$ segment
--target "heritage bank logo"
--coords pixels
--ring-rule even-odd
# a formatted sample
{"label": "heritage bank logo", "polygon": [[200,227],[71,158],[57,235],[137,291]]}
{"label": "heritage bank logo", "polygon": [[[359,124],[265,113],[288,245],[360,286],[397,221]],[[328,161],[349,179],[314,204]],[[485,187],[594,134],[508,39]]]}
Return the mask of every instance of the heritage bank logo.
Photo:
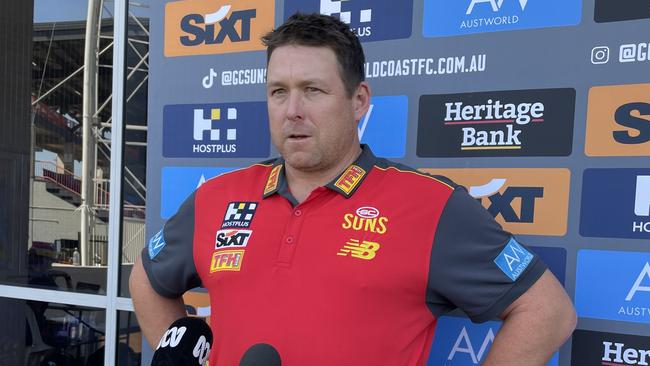
{"label": "heritage bank logo", "polygon": [[572,150],[575,93],[575,89],[543,89],[537,90],[502,91],[454,94],[424,95],[420,97],[419,108],[417,155],[421,157],[469,157],[492,156],[569,156]]}
{"label": "heritage bank logo", "polygon": [[[484,362],[496,335],[501,326],[501,321],[490,321],[479,324],[472,323],[469,319],[465,318],[449,316],[443,316],[438,321],[436,329],[436,335],[432,344],[427,365],[432,366],[471,366],[480,365]],[[559,355],[556,351],[547,366],[557,366],[559,361]]]}
{"label": "heritage bank logo", "polygon": [[567,224],[570,173],[568,169],[551,169],[541,168],[539,169],[418,169],[427,173],[437,175],[443,175],[468,188],[469,194],[481,202],[484,206],[507,231],[518,234],[562,236],[566,234]]}
{"label": "heritage bank logo", "polygon": [[583,330],[577,330],[573,332],[572,341],[572,351],[571,366],[596,365],[637,366],[650,365],[650,337]]}
{"label": "heritage bank logo", "polygon": [[181,105],[165,105],[163,111],[163,157],[192,157],[215,158],[248,157],[268,157],[270,149],[270,137],[268,127],[268,116],[265,102],[242,102],[238,103],[206,104],[198,105],[189,104]]}
{"label": "heritage bank logo", "polygon": [[[593,87],[589,90],[585,152],[589,156],[650,156],[650,84],[636,84],[632,85],[622,85]],[[650,1],[646,2],[650,8]]]}
{"label": "heritage bank logo", "polygon": [[259,50],[265,49],[259,38],[274,27],[274,2],[257,0],[225,0],[215,1],[185,0],[167,3],[165,7],[165,20],[164,53],[166,57],[214,54]]}
{"label": "heritage bank logo", "polygon": [[619,0],[596,0],[595,7],[594,20],[599,23],[632,20],[639,19],[650,18],[650,1],[646,0],[627,0],[623,1]]}
{"label": "heritage bank logo", "polygon": [[602,319],[640,323],[650,323],[650,252],[635,252],[588,250],[579,250],[577,263],[575,305],[579,317]]}
{"label": "heritage bank logo", "polygon": [[284,17],[285,19],[297,12],[308,13],[319,13],[336,17],[345,23],[349,25],[362,42],[407,38],[411,36],[412,24],[413,0],[401,0],[397,6],[395,1],[387,0],[286,0],[285,4]]}
{"label": "heritage bank logo", "polygon": [[646,239],[650,238],[650,169],[586,169],[583,174],[583,189],[581,201],[581,211],[580,234],[587,237],[604,237]]}
{"label": "heritage bank logo", "polygon": [[582,13],[582,0],[424,0],[423,36],[428,37],[436,37],[488,32],[535,28],[566,26],[576,25],[580,22]]}

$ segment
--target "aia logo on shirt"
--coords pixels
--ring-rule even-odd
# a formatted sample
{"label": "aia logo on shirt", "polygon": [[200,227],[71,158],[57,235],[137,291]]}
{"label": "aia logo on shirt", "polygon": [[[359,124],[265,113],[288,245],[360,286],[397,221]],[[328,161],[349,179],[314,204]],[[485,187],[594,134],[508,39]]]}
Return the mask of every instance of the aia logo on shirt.
{"label": "aia logo on shirt", "polygon": [[210,1],[190,0],[169,2],[165,7],[165,31],[164,52],[167,57],[196,55],[215,54],[266,49],[260,42],[260,37],[273,28],[275,7],[273,1],[245,0]]}
{"label": "aia logo on shirt", "polygon": [[297,12],[306,13],[319,13],[335,17],[346,23],[362,42],[407,38],[411,36],[413,0],[401,0],[398,7],[395,2],[390,0],[286,0],[285,5],[285,19]]}
{"label": "aia logo on shirt", "polygon": [[419,169],[424,172],[435,175],[443,175],[468,188],[469,194],[479,200],[483,205],[507,231],[520,234],[564,236],[566,232],[567,226],[570,173],[568,169]]}

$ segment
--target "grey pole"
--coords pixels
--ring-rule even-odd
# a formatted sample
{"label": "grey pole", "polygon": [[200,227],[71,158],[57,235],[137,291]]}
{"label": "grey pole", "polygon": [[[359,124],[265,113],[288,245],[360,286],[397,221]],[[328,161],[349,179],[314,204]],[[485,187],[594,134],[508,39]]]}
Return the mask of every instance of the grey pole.
{"label": "grey pole", "polygon": [[89,265],[89,235],[95,201],[93,183],[95,160],[95,141],[92,130],[95,123],[95,112],[97,108],[96,91],[98,60],[99,39],[98,35],[101,4],[100,0],[88,0],[88,7],[85,38],[84,73],[83,82],[83,113],[82,154],[81,195],[81,207],[80,243],[81,265]]}

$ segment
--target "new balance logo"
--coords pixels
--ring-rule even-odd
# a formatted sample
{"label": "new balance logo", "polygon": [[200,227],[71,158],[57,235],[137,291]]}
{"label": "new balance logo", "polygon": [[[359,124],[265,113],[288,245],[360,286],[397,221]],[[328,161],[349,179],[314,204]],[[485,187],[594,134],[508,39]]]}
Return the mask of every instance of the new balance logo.
{"label": "new balance logo", "polygon": [[[194,112],[193,139],[197,141],[205,140],[207,135],[207,139],[214,141],[218,141],[223,138],[229,141],[235,141],[237,138],[237,130],[234,128],[225,129],[225,136],[221,135],[222,128],[213,128],[213,122],[219,122],[222,118],[221,114],[222,108],[214,108],[210,110],[210,118],[208,119],[204,118],[204,109],[195,109]],[[229,120],[237,120],[237,108],[227,108],[226,119]]]}
{"label": "new balance logo", "polygon": [[356,239],[350,239],[340,250],[337,254],[339,256],[347,256],[349,255],[356,258],[367,260],[371,260],[375,257],[377,252],[380,248],[380,244],[375,242],[367,241],[365,240],[361,242]]}

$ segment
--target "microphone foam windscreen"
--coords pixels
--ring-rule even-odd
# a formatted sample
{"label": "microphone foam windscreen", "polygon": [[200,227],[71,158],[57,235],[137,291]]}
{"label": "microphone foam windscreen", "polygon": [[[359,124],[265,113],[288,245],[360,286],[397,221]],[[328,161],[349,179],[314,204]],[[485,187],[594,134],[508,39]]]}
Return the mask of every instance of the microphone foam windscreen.
{"label": "microphone foam windscreen", "polygon": [[152,360],[151,366],[202,366],[208,358],[213,338],[211,330],[207,323],[199,318],[185,317],[173,322],[162,337],[157,347]]}
{"label": "microphone foam windscreen", "polygon": [[256,344],[250,347],[244,354],[239,365],[240,366],[281,366],[281,359],[279,354],[277,350],[272,346],[268,344],[260,343],[261,344]]}

